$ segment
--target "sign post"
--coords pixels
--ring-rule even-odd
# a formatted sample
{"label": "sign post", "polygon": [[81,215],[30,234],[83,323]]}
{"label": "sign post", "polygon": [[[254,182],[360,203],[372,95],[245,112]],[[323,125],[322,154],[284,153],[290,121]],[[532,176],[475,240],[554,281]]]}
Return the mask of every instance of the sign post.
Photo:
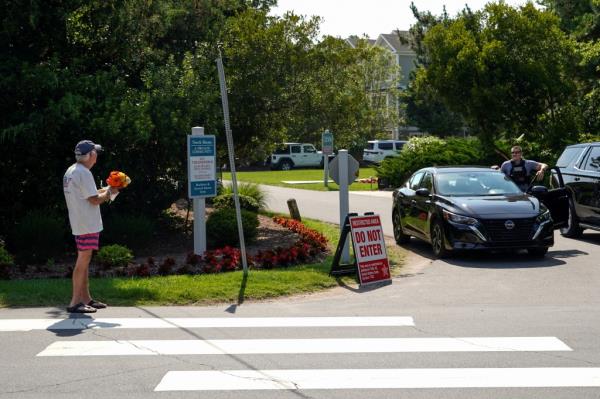
{"label": "sign post", "polygon": [[328,179],[329,181],[328,171],[329,155],[333,154],[333,134],[329,130],[325,130],[322,134],[322,148],[324,171],[324,186],[328,188]]}
{"label": "sign post", "polygon": [[216,194],[216,144],[214,135],[204,135],[204,127],[192,127],[192,135],[188,135],[187,145],[188,161],[188,194],[189,198],[193,199],[194,219],[194,253],[198,255],[203,255],[206,250],[205,200],[208,197],[214,197]]}
{"label": "sign post", "polygon": [[238,191],[233,140],[230,124],[227,90],[223,64],[220,52],[216,61],[218,71],[221,95],[223,109],[225,129],[228,151],[231,175],[232,179],[232,186],[234,197],[234,202],[236,211],[241,257],[244,277],[247,277],[248,273],[248,269],[242,221],[241,214],[241,210]]}
{"label": "sign post", "polygon": [[370,284],[391,279],[384,237],[382,229],[379,215],[369,214],[363,216],[350,216],[349,219],[353,244],[360,285]]}
{"label": "sign post", "polygon": [[[340,232],[343,231],[345,221],[349,211],[349,193],[348,186],[353,183],[358,172],[359,168],[359,163],[350,155],[349,155],[347,150],[339,150],[338,155],[333,159],[329,165],[329,170],[332,178],[339,186],[339,198]],[[350,255],[348,243],[347,239],[344,244],[344,248],[341,254],[343,264],[344,263],[348,263]]]}

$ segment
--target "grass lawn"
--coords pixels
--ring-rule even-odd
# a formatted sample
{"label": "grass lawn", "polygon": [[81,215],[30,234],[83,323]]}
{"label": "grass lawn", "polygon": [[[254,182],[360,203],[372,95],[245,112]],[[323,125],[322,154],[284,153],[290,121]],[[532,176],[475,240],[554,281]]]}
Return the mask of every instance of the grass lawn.
{"label": "grass lawn", "polygon": [[[324,191],[338,191],[338,185],[331,181],[328,188],[324,187],[323,180],[323,169],[293,169],[288,171],[263,171],[237,172],[237,177],[238,181],[302,189]],[[377,184],[355,182],[349,186],[349,191],[364,191],[377,190]],[[359,168],[359,179],[372,177],[376,177],[376,173],[374,168]],[[284,181],[319,181],[319,183],[299,184],[287,184],[282,182]],[[223,173],[223,180],[231,180],[231,173]]]}
{"label": "grass lawn", "polygon": [[[94,297],[116,306],[161,305],[186,305],[239,302],[243,300],[257,300],[290,295],[314,292],[339,285],[341,283],[328,275],[330,268],[332,256],[328,256],[322,263],[307,265],[300,265],[282,269],[266,270],[250,270],[247,281],[243,282],[243,275],[241,271],[213,274],[188,276],[184,275],[143,278],[136,277],[96,278],[90,279],[90,286]],[[66,306],[71,294],[71,279],[36,279],[34,280],[22,280],[0,281],[0,307],[21,306]],[[337,226],[312,220],[302,220],[306,226],[319,231],[328,238],[333,252],[339,237]],[[388,245],[388,253],[393,275],[399,274],[405,253],[400,247]],[[354,284],[354,278],[350,276],[341,279],[342,284]]]}

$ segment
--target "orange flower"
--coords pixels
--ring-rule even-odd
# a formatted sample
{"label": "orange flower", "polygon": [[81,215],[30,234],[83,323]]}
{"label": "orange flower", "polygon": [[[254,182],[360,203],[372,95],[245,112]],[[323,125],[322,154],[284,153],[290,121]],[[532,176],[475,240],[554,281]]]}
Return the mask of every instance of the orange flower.
{"label": "orange flower", "polygon": [[131,180],[125,173],[118,171],[112,171],[107,179],[106,178],[106,183],[110,186],[116,188],[124,188],[128,186],[131,182]]}

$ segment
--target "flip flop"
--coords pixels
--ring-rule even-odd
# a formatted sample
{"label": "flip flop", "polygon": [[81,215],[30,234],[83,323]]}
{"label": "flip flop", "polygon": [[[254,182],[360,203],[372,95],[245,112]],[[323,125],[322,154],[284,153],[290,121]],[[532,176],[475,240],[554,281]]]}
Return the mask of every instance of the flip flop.
{"label": "flip flop", "polygon": [[90,302],[88,302],[87,306],[97,309],[102,309],[107,308],[107,306],[106,304],[92,299]]}
{"label": "flip flop", "polygon": [[67,308],[67,312],[72,313],[95,313],[96,309],[83,303],[78,303],[78,304],[68,307]]}

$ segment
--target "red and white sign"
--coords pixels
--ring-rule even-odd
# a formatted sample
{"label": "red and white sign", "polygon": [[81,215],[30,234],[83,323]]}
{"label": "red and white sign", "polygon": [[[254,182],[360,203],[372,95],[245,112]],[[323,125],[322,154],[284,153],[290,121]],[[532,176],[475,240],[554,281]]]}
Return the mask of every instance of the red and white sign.
{"label": "red and white sign", "polygon": [[355,255],[358,266],[359,280],[361,284],[367,284],[391,279],[389,265],[381,223],[379,215],[369,215],[367,216],[354,216],[350,217],[350,223]]}

